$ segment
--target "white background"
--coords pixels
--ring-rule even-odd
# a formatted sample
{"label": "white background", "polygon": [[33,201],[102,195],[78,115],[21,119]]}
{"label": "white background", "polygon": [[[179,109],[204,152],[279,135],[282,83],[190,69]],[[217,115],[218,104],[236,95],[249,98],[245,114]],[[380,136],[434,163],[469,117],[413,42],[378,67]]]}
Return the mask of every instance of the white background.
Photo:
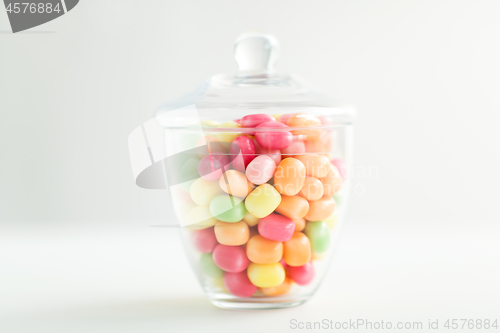
{"label": "white background", "polygon": [[[498,223],[500,219],[499,196],[500,88],[500,1],[181,1],[112,1],[82,0],[69,14],[23,33],[11,34],[6,12],[0,8],[0,312],[13,331],[51,329],[108,331],[149,327],[164,332],[173,327],[204,325],[222,330],[222,323],[237,323],[252,331],[270,326],[277,330],[287,330],[289,319],[314,320],[325,318],[434,319],[449,316],[484,317],[500,310]],[[166,192],[138,189],[134,184],[128,157],[127,136],[137,126],[151,118],[156,106],[187,93],[215,73],[236,71],[232,50],[234,40],[242,32],[254,29],[273,33],[281,43],[278,70],[297,73],[334,98],[358,109],[355,131],[353,185],[357,190],[349,199],[347,222],[334,264],[321,292],[309,305],[293,310],[244,315],[218,310],[208,305],[181,255],[178,241],[173,230],[148,227],[172,218]]]}

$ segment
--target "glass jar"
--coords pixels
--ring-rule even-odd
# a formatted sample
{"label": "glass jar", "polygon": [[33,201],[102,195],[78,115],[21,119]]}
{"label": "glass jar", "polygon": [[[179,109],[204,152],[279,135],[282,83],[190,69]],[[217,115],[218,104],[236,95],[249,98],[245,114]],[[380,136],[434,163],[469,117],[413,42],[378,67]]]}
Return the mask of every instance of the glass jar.
{"label": "glass jar", "polygon": [[[191,94],[158,108],[155,119],[156,135],[150,132],[151,124],[142,128],[149,140],[149,153],[152,163],[161,161],[161,168],[166,177],[167,186],[149,176],[137,177],[138,186],[154,188],[169,187],[172,204],[190,263],[210,301],[218,307],[232,309],[266,309],[296,306],[308,300],[319,287],[330,261],[342,220],[347,189],[351,148],[352,112],[336,106],[296,76],[276,73],[274,67],[278,52],[278,43],[273,36],[250,32],[239,37],[235,44],[235,55],[240,71],[235,75],[216,75]],[[157,146],[150,143],[155,140],[163,142]]]}

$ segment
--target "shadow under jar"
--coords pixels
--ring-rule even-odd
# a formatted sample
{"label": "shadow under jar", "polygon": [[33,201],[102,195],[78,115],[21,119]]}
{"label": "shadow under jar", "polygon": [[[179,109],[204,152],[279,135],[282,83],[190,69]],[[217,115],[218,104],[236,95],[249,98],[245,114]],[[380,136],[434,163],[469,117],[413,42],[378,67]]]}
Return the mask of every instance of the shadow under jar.
{"label": "shadow under jar", "polygon": [[346,202],[351,148],[352,115],[351,111],[338,107],[295,76],[275,73],[274,69],[278,48],[276,39],[269,35],[253,33],[240,36],[235,43],[235,55],[240,71],[235,75],[215,75],[192,94],[158,108],[156,115],[162,119],[165,148],[169,156],[174,156],[166,166],[168,186],[171,192],[172,206],[177,217],[188,258],[204,290],[212,303],[218,307],[230,309],[267,309],[297,306],[308,300],[318,288],[324,276],[336,244]]}

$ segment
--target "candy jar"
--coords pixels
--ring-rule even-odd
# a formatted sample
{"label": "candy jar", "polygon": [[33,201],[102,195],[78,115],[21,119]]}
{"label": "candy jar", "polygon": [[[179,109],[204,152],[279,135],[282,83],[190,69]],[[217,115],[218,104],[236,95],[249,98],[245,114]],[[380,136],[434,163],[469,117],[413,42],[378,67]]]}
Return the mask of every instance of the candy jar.
{"label": "candy jar", "polygon": [[[320,285],[336,245],[346,203],[351,147],[352,114],[350,110],[339,107],[296,76],[275,72],[275,65],[278,55],[278,43],[273,36],[257,33],[241,35],[235,42],[234,54],[240,70],[235,75],[215,75],[188,96],[161,106],[156,112],[156,122],[161,128],[160,134],[165,154],[162,167],[167,180],[165,186],[171,193],[171,207],[175,214],[189,260],[209,300],[218,307],[232,309],[267,309],[297,306],[310,299]],[[155,148],[151,145],[150,152],[155,153]]]}

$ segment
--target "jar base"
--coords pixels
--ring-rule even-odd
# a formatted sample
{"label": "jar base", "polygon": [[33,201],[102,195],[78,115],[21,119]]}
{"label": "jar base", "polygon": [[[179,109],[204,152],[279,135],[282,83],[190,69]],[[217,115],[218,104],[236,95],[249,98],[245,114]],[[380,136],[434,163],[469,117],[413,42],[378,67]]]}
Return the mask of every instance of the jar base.
{"label": "jar base", "polygon": [[210,299],[211,303],[217,307],[224,309],[231,310],[262,310],[281,309],[295,307],[304,303],[309,299],[302,299],[283,301],[278,301],[274,300],[272,301],[266,302],[262,299],[253,301],[235,300],[225,299],[227,300],[215,299]]}

